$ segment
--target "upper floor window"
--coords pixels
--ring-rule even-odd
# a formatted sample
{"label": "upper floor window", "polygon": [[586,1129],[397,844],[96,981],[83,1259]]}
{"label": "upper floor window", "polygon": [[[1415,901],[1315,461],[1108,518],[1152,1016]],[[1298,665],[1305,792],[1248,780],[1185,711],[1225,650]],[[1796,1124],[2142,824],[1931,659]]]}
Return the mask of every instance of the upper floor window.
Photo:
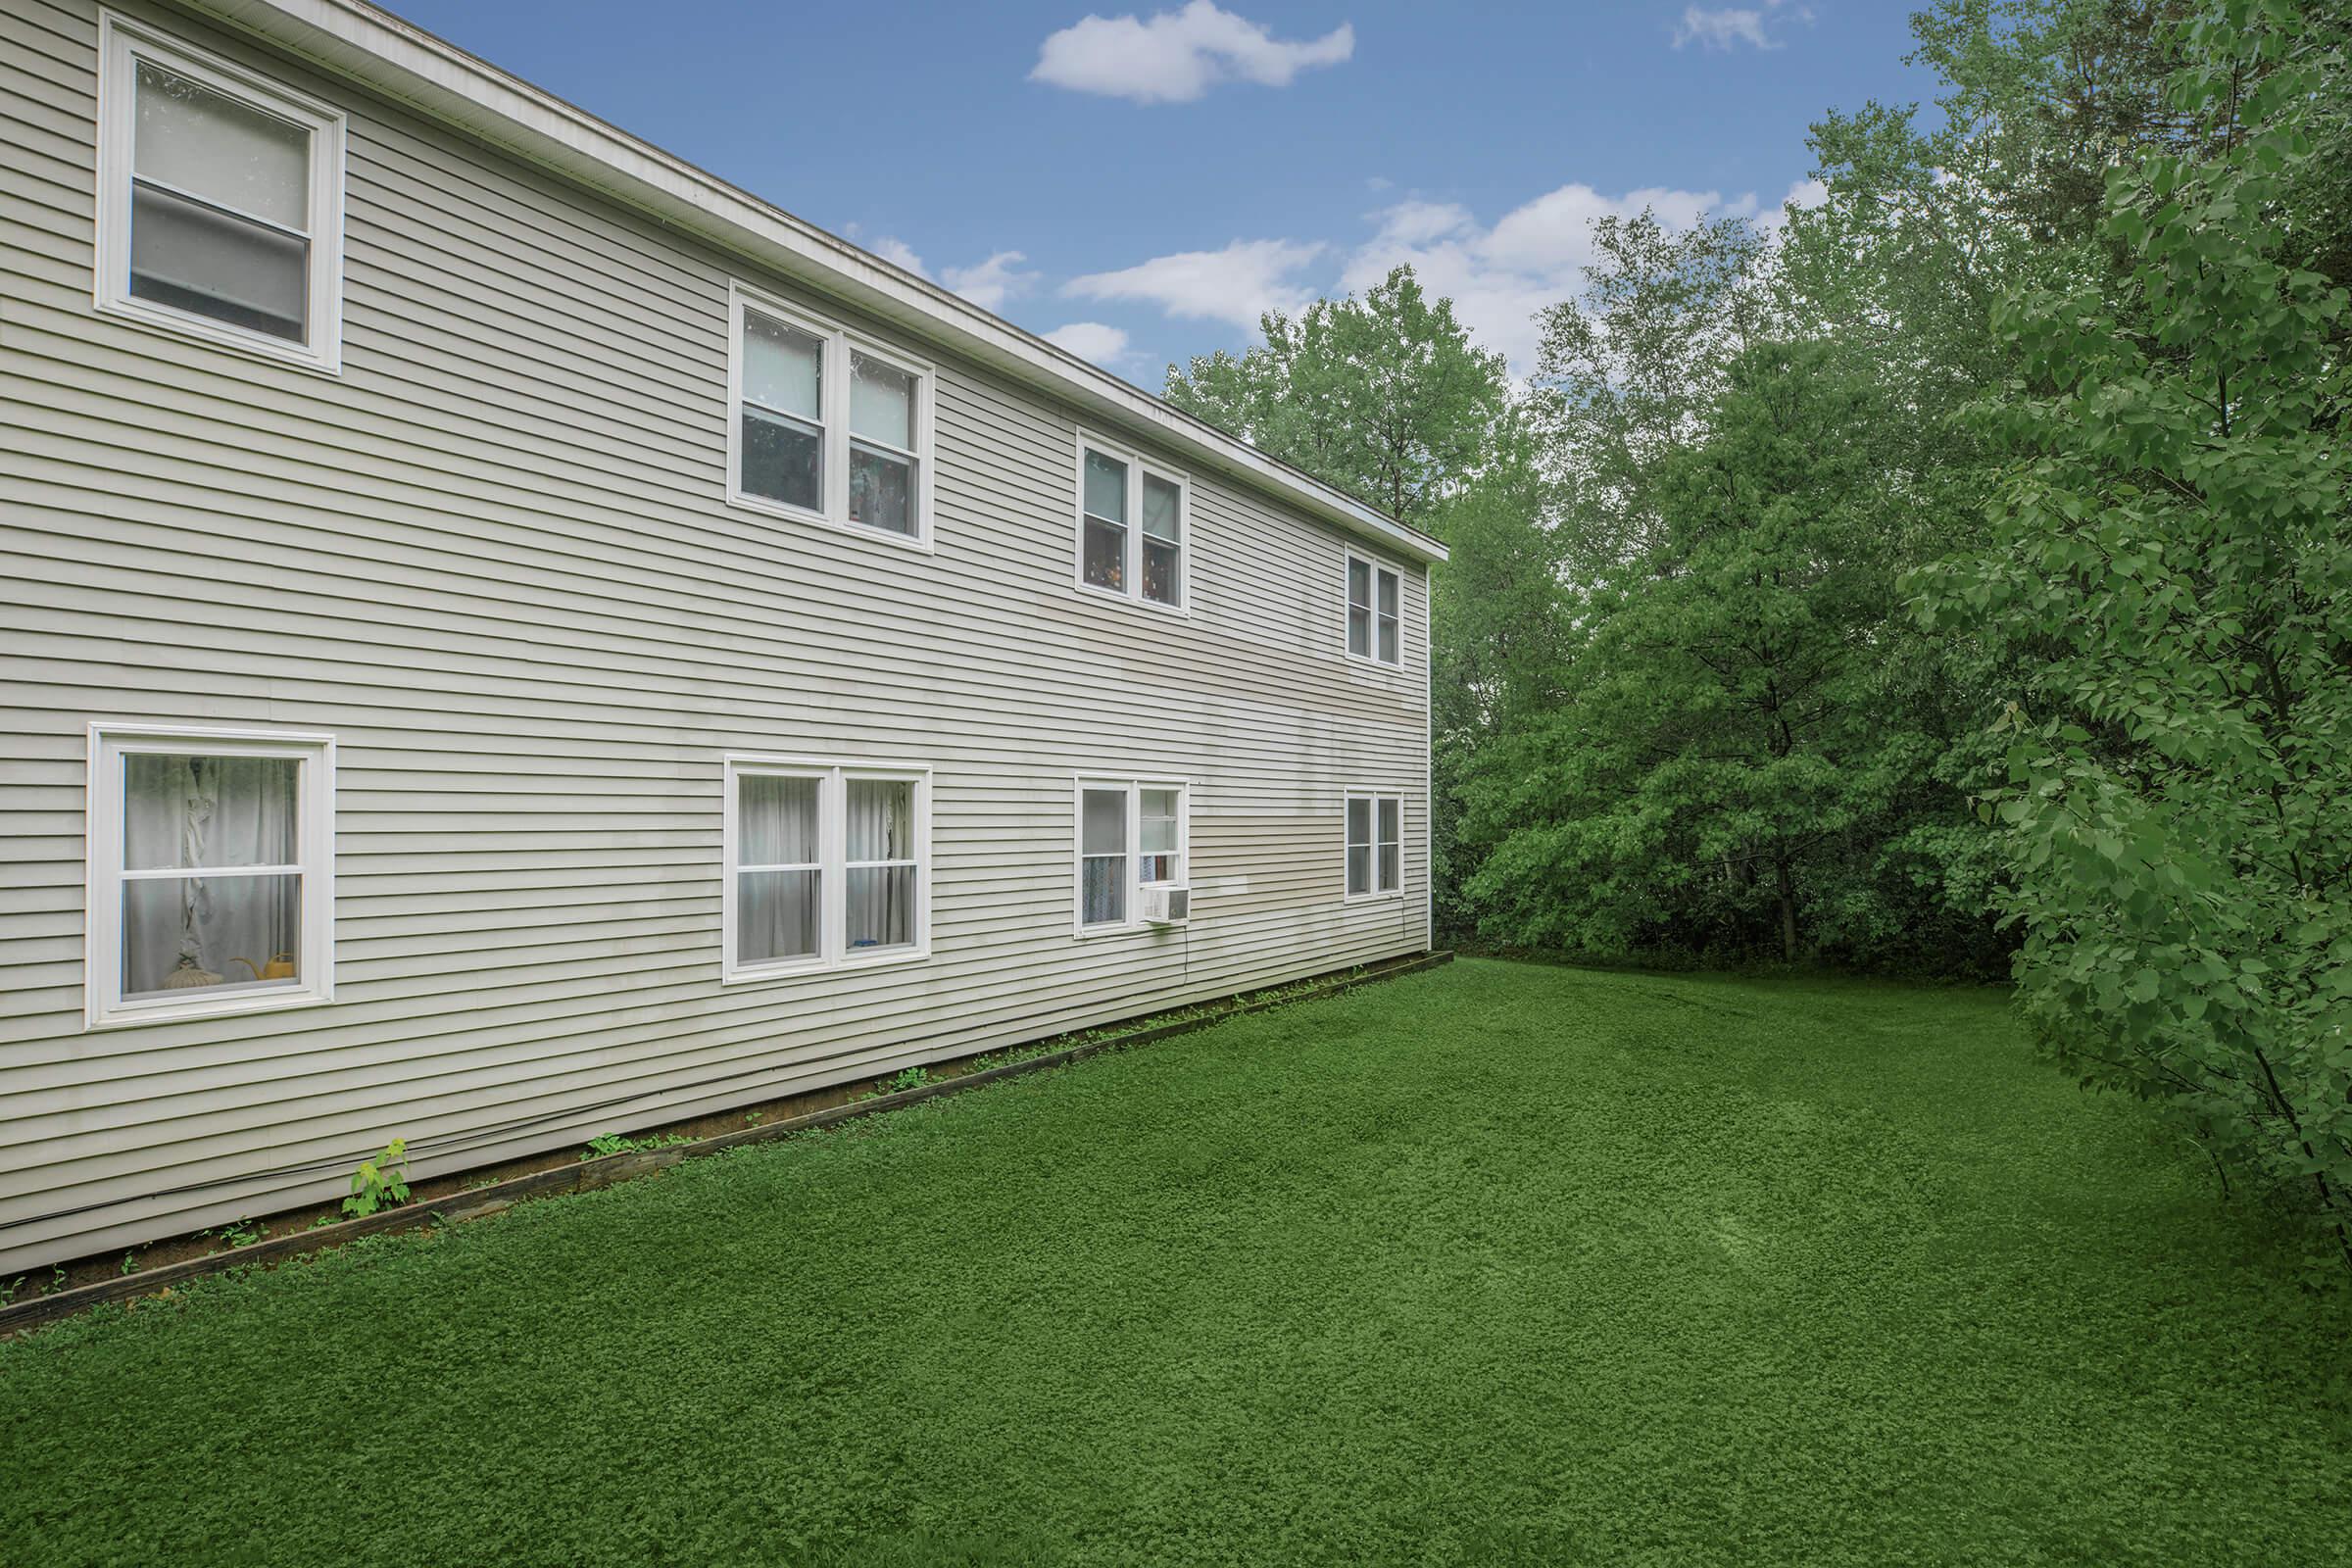
{"label": "upper floor window", "polygon": [[1351,554],[1347,559],[1348,618],[1347,645],[1349,656],[1400,666],[1400,580],[1397,571]]}
{"label": "upper floor window", "polygon": [[95,1026],[326,1001],[331,993],[333,743],[324,735],[92,726],[88,790],[87,1016]]}
{"label": "upper floor window", "polygon": [[1402,797],[1395,794],[1351,793],[1347,796],[1345,814],[1346,863],[1345,896],[1349,899],[1381,897],[1401,892]]}
{"label": "upper floor window", "polygon": [[729,498],[738,505],[863,531],[928,548],[933,372],[930,368],[785,306],[754,298],[739,287],[734,294],[730,379],[733,393]]}
{"label": "upper floor window", "polygon": [[1160,608],[1183,612],[1187,604],[1188,483],[1183,475],[1144,462],[1135,453],[1080,435],[1077,583],[1083,588],[1136,599]]}
{"label": "upper floor window", "polygon": [[212,340],[331,370],[339,363],[339,286],[343,185],[343,116],[226,63],[108,15],[103,18],[96,301],[100,308]]}
{"label": "upper floor window", "polygon": [[924,956],[928,949],[929,773],[926,768],[730,757],[723,835],[728,877],[723,896],[723,976],[729,980],[846,964]]}
{"label": "upper floor window", "polygon": [[1130,928],[1144,921],[1139,894],[1146,889],[1186,887],[1189,830],[1187,786],[1174,781],[1081,779],[1078,786],[1077,922],[1081,934]]}

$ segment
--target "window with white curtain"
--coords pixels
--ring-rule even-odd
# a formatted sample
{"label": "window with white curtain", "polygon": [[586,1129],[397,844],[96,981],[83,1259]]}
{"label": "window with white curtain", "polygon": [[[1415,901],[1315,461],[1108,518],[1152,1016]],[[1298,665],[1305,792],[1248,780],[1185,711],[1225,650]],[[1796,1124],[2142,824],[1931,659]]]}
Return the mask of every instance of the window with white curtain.
{"label": "window with white curtain", "polygon": [[1345,801],[1345,896],[1349,900],[1396,895],[1401,891],[1402,796],[1394,794],[1349,792]]}
{"label": "window with white curtain", "polygon": [[1135,892],[1142,887],[1187,885],[1189,845],[1188,785],[1175,781],[1088,777],[1078,779],[1076,868],[1077,928],[1082,935],[1128,928],[1141,923]]}
{"label": "window with white curtain", "polygon": [[344,122],[341,115],[242,68],[109,14],[102,16],[97,301],[101,309],[216,341],[331,370],[339,362],[339,291]]}
{"label": "window with white curtain", "polygon": [[1146,461],[1135,452],[1080,432],[1078,447],[1077,582],[1081,589],[1127,598],[1157,609],[1182,612],[1188,605],[1189,482],[1182,474]]}
{"label": "window with white curtain", "polygon": [[1401,664],[1400,612],[1400,579],[1397,571],[1351,554],[1347,557],[1347,587],[1348,601],[1347,649],[1349,656],[1392,665]]}
{"label": "window with white curtain", "polygon": [[928,549],[933,373],[928,366],[864,340],[832,323],[737,286],[732,295],[730,502],[740,507],[828,524]]}
{"label": "window with white curtain", "polygon": [[88,780],[87,1017],[94,1026],[325,1001],[331,994],[333,746],[329,736],[308,734],[94,725],[91,732]]}
{"label": "window with white curtain", "polygon": [[727,878],[723,899],[723,977],[730,980],[924,956],[927,953],[929,774],[927,768],[785,759],[728,758],[723,837]]}

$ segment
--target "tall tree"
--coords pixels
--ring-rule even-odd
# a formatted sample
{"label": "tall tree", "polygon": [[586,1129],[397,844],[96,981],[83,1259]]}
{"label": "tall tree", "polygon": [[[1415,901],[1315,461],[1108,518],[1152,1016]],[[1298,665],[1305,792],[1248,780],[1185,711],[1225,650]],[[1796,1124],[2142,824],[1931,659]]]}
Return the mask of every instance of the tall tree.
{"label": "tall tree", "polygon": [[1502,357],[1473,344],[1447,299],[1429,300],[1409,267],[1400,267],[1361,295],[1316,301],[1297,318],[1271,312],[1260,319],[1265,342],[1237,357],[1223,350],[1167,372],[1168,401],[1250,441],[1261,450],[1379,507],[1403,522],[1424,526],[1484,464],[1510,398]]}
{"label": "tall tree", "polygon": [[2168,1106],[2223,1159],[2310,1191],[2352,1266],[2352,466],[2346,292],[2287,258],[2314,255],[2310,235],[2287,226],[2314,145],[2307,125],[2344,103],[2341,59],[2316,41],[2288,0],[2230,0],[2180,30],[2183,68],[2171,103],[2198,125],[2187,152],[2162,152],[2110,173],[2102,240],[2130,259],[2128,271],[2086,285],[2030,292],[2000,318],[2027,373],[1987,417],[2017,454],[1994,503],[1988,547],[1921,582],[1932,618],[1997,628],[2026,655],[2005,722],[2009,782],[1994,803],[2008,873],[2004,903],[2025,933],[2017,969],[2023,995],[2057,1052],[2091,1082],[2126,1088]]}

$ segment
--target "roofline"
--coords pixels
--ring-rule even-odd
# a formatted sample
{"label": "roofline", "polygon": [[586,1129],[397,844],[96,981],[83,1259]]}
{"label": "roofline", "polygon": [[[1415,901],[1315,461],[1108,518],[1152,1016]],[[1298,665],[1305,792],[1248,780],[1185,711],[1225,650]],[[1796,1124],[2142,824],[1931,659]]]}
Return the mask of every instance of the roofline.
{"label": "roofline", "polygon": [[184,6],[512,154],[664,221],[1019,381],[1074,403],[1084,416],[1142,431],[1208,469],[1298,507],[1320,519],[1422,563],[1444,562],[1448,552],[1436,540],[969,302],[645,142],[364,0],[177,0]]}

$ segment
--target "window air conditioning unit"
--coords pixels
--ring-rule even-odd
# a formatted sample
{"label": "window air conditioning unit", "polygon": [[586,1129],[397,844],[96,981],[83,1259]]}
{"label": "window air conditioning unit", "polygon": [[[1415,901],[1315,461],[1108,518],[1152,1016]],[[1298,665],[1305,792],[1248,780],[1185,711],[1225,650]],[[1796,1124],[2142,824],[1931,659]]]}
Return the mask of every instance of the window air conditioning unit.
{"label": "window air conditioning unit", "polygon": [[1152,886],[1140,889],[1140,907],[1143,920],[1154,924],[1178,924],[1189,919],[1190,887],[1180,886]]}

